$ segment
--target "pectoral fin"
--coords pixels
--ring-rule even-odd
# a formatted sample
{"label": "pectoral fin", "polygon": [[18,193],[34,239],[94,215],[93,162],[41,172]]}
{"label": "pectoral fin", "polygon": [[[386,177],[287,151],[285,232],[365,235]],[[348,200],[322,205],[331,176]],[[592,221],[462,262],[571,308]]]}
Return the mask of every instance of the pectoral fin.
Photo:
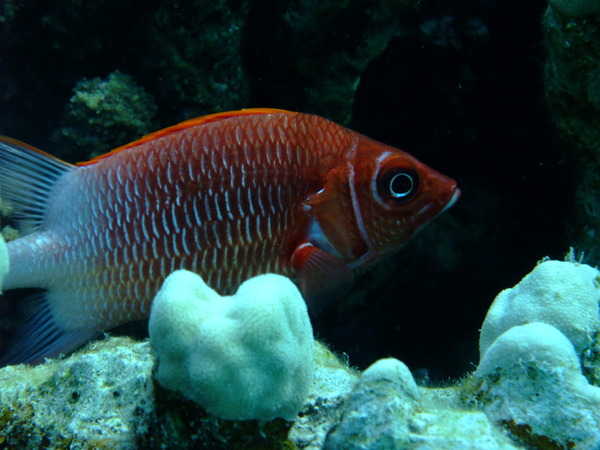
{"label": "pectoral fin", "polygon": [[308,243],[303,243],[296,248],[292,256],[291,261],[299,280],[302,293],[311,311],[323,309],[328,304],[341,297],[349,291],[353,284],[353,274],[346,264],[328,253]]}

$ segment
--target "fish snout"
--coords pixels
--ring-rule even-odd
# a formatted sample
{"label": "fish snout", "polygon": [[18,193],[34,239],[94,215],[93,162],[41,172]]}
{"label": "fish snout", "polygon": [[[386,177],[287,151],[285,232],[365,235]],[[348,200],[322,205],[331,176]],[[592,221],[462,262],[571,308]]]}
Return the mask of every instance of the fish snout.
{"label": "fish snout", "polygon": [[439,173],[432,170],[424,182],[423,190],[421,194],[423,196],[421,208],[413,215],[413,224],[417,232],[424,226],[454,205],[461,195],[461,190],[459,189],[455,180]]}

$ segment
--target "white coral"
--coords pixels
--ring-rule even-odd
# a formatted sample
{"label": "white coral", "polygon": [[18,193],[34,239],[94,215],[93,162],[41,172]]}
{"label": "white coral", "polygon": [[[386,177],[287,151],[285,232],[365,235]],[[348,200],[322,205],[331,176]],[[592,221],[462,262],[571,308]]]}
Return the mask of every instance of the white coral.
{"label": "white coral", "polygon": [[582,374],[577,356],[571,343],[556,327],[543,323],[532,323],[514,327],[501,335],[485,353],[475,375],[486,380],[483,390],[485,391],[484,412],[496,422],[528,427],[533,435],[546,437],[566,448],[572,446],[583,449],[600,448],[600,388],[590,385]]}
{"label": "white coral", "polygon": [[546,261],[539,264],[517,285],[498,294],[488,312],[481,330],[480,343],[480,358],[484,355],[495,339],[514,326],[535,322],[542,322],[552,325],[561,331],[573,344],[578,354],[592,345],[594,333],[600,328],[600,317],[598,307],[600,299],[600,289],[598,285],[600,274],[598,270],[587,265],[570,262],[556,261]]}
{"label": "white coral", "polygon": [[208,287],[198,275],[183,270],[172,273],[166,280],[153,302],[149,326],[151,344],[159,359],[157,379],[166,388],[179,391],[202,406],[213,415],[228,419],[271,419],[277,417],[294,418],[302,406],[312,384],[314,340],[306,306],[296,286],[288,278],[272,274],[255,277],[242,284],[235,295],[222,297]]}
{"label": "white coral", "polygon": [[547,261],[540,264],[515,287],[502,292],[497,296],[486,317],[480,336],[480,364],[474,375],[482,380],[479,394],[484,412],[495,422],[528,430],[531,435],[550,440],[560,446],[582,448],[600,448],[600,388],[590,384],[582,373],[579,358],[584,350],[591,348],[600,326],[599,310],[600,290],[598,284],[600,274],[596,268],[573,262]]}

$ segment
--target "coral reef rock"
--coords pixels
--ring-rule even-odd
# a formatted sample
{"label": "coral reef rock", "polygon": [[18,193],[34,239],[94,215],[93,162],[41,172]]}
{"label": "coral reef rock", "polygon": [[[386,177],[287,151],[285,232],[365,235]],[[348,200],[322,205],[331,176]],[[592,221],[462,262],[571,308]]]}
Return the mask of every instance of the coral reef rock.
{"label": "coral reef rock", "polygon": [[152,376],[154,362],[148,342],[138,342],[122,338],[92,343],[83,350],[69,358],[50,362],[34,367],[22,365],[6,367],[0,370],[0,442],[9,448],[83,447],[122,448],[132,448],[137,437],[146,433],[154,410],[154,387]]}
{"label": "coral reef rock", "polygon": [[[377,361],[360,375],[318,342],[314,342],[311,383],[300,409],[294,401],[281,409],[273,406],[273,398],[264,397],[265,407],[276,416],[285,409],[287,417],[270,420],[229,420],[216,417],[178,390],[166,389],[155,381],[168,357],[174,359],[177,388],[189,383],[190,363],[182,356],[200,348],[217,358],[232,351],[234,369],[246,373],[249,386],[255,381],[260,358],[243,359],[235,343],[238,327],[223,341],[225,323],[252,318],[257,288],[263,296],[282,299],[282,290],[290,296],[289,280],[255,278],[251,287],[237,301],[250,304],[235,317],[232,298],[220,297],[198,282],[198,276],[180,271],[164,287],[171,300],[160,306],[174,321],[168,326],[179,331],[178,339],[152,331],[153,339],[166,340],[157,360],[148,340],[140,342],[127,338],[111,338],[94,342],[67,358],[32,367],[23,365],[0,368],[0,446],[12,448],[162,448],[371,449],[451,449],[600,448],[600,388],[596,384],[600,363],[598,338],[598,270],[571,260],[566,262],[543,261],[514,288],[499,293],[482,327],[481,360],[476,372],[449,387],[419,387],[405,364],[391,357]],[[215,322],[209,332],[223,343],[210,351],[197,343],[197,328],[188,322]],[[266,301],[260,319],[268,332],[273,317],[285,323],[273,303]],[[220,395],[230,395],[221,386],[230,382],[226,370],[220,370]],[[257,417],[255,408],[241,403],[233,408],[248,408],[246,417]],[[232,391],[243,397],[256,389],[233,387]],[[251,323],[248,339],[251,343],[256,330]],[[206,367],[217,364],[209,359]],[[202,307],[185,301],[192,299]],[[301,373],[297,383],[305,382]]]}
{"label": "coral reef rock", "polygon": [[323,449],[388,449],[395,448],[418,449],[447,448],[474,449],[510,449],[514,448],[509,439],[493,426],[483,412],[466,410],[459,402],[459,391],[455,388],[418,388],[408,368],[401,362],[392,358],[386,358],[378,361],[365,370],[358,382],[343,404],[340,421],[329,431]]}
{"label": "coral reef rock", "polygon": [[574,16],[596,14],[600,13],[600,3],[596,0],[550,0],[549,3],[554,8],[564,14],[570,16]]}
{"label": "coral reef rock", "polygon": [[231,449],[260,448],[275,449],[290,448],[294,445],[305,448],[320,448],[327,432],[337,421],[344,396],[351,390],[357,376],[349,367],[319,343],[315,344],[316,367],[312,386],[304,406],[291,430],[292,423],[280,418],[269,422],[255,420],[233,421],[220,419],[210,415],[200,405],[154,383],[155,361],[148,339],[140,342],[128,338],[112,337],[88,344],[85,348],[62,360],[50,360],[44,364],[33,367],[24,365],[10,366],[0,369],[0,448],[93,448],[119,449],[136,448],[224,448]]}
{"label": "coral reef rock", "polygon": [[600,316],[598,310],[600,295],[600,271],[587,265],[561,261],[544,261],[536,266],[532,272],[513,288],[504,290],[497,296],[489,310],[482,326],[480,340],[480,355],[483,356],[496,338],[513,326],[534,322],[544,322],[557,328],[570,339],[579,355],[592,345],[594,334],[600,327]]}
{"label": "coral reef rock", "polygon": [[600,272],[595,268],[572,261],[543,261],[516,286],[499,294],[489,311],[482,328],[480,342],[481,360],[477,370],[463,385],[463,393],[469,403],[481,409],[494,424],[505,427],[512,435],[526,446],[538,448],[600,448],[600,388],[592,384],[598,377],[587,379],[582,372],[582,364],[588,373],[594,374],[598,364],[597,338],[599,330]]}
{"label": "coral reef rock", "polygon": [[[82,149],[87,152],[86,157],[90,158],[107,152],[117,146],[122,145],[149,133],[152,119],[157,109],[152,95],[148,94],[142,87],[138,86],[132,77],[119,71],[114,71],[106,79],[96,78],[90,80],[84,79],[78,82],[73,89],[74,94],[67,105],[62,127],[55,133],[54,140],[63,147],[71,149],[71,153]],[[66,153],[62,157],[69,157],[73,155]]]}
{"label": "coral reef rock", "polygon": [[578,358],[571,342],[553,326],[543,323],[532,323],[512,328],[500,336],[485,353],[475,375],[483,380],[478,389],[478,401],[483,404],[483,410],[490,419],[499,424],[504,424],[516,437],[521,437],[527,445],[548,448],[552,442],[558,448],[578,448],[585,449],[600,448],[600,388],[589,384],[582,374]]}
{"label": "coral reef rock", "polygon": [[4,238],[0,233],[0,287],[2,284],[2,282],[9,270],[9,264],[8,249]]}
{"label": "coral reef rock", "polygon": [[[284,17],[285,27],[280,38],[286,45],[285,52],[290,65],[304,79],[300,84],[308,86],[305,102],[301,109],[323,115],[346,125],[351,117],[355,94],[363,73],[371,62],[381,55],[396,30],[399,19],[406,11],[418,4],[417,0],[382,0],[368,3],[362,2],[340,2],[336,0],[302,0],[290,2]],[[337,30],[337,32],[322,32],[322,30]]]}
{"label": "coral reef rock", "polygon": [[414,412],[414,406],[419,397],[419,392],[415,381],[406,365],[396,359],[390,358],[377,361],[364,372],[356,386],[345,402],[344,411],[340,422],[330,432],[325,443],[324,449],[334,449],[341,448],[352,443],[360,442],[361,447],[374,449],[397,448],[405,447],[409,442],[409,419]]}
{"label": "coral reef rock", "polygon": [[555,0],[550,2],[543,20],[548,58],[545,65],[545,84],[546,98],[572,164],[576,172],[576,186],[574,215],[569,225],[570,239],[576,248],[586,252],[586,261],[595,264],[600,264],[600,168],[600,40],[597,36],[600,32],[600,15],[578,15],[600,12],[600,3],[594,0]]}
{"label": "coral reef rock", "polygon": [[159,77],[159,97],[166,97],[171,101],[178,101],[180,106],[172,113],[177,113],[180,120],[187,119],[204,113],[230,110],[247,106],[250,94],[246,75],[243,66],[241,47],[243,33],[248,7],[248,1],[227,2],[223,1],[209,2],[195,0],[182,5],[168,1],[160,2],[151,25],[148,41],[149,52],[145,57],[151,68]]}

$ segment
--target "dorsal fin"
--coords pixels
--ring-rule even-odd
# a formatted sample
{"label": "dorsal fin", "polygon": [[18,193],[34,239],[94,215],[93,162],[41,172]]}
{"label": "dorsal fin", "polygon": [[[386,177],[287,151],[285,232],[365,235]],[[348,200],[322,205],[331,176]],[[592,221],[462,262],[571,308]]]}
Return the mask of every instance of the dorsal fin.
{"label": "dorsal fin", "polygon": [[251,108],[247,109],[239,110],[217,113],[195,118],[180,123],[160,130],[149,134],[137,140],[122,146],[118,147],[107,153],[96,157],[88,161],[76,163],[80,166],[85,166],[93,164],[100,160],[122,151],[142,144],[149,141],[160,138],[179,131],[192,127],[239,116],[280,113],[285,113],[290,112],[285,110],[269,108]]}

